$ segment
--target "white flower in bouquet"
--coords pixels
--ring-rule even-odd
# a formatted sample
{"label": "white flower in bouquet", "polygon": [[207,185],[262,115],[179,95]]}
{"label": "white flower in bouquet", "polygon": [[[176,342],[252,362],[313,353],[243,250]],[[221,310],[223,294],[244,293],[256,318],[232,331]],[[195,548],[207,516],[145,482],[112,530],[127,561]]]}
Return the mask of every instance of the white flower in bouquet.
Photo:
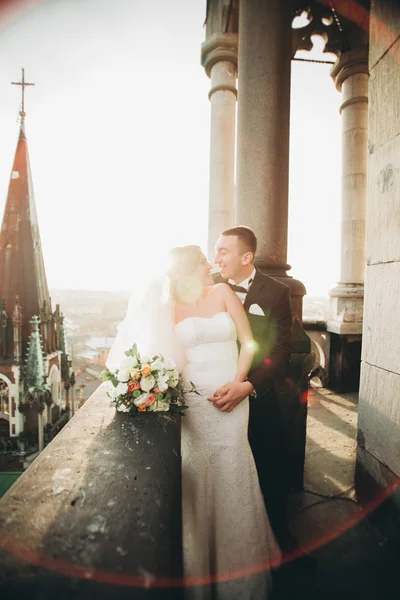
{"label": "white flower in bouquet", "polygon": [[130,412],[130,409],[124,404],[119,404],[118,408],[117,406],[117,411],[120,412],[126,412],[124,413]]}
{"label": "white flower in bouquet", "polygon": [[151,363],[151,367],[153,371],[161,371],[165,369],[165,365],[164,364],[160,359],[157,359],[152,362]]}
{"label": "white flower in bouquet", "polygon": [[157,388],[158,386],[159,391],[163,393],[164,392],[168,390],[168,386],[169,387],[167,382],[163,380],[162,382],[158,383]]}
{"label": "white flower in bouquet", "polygon": [[144,364],[149,363],[150,361],[150,357],[147,355],[141,355],[141,363]]}
{"label": "white flower in bouquet", "polygon": [[153,375],[147,375],[149,376],[144,376],[141,378],[140,385],[141,389],[145,392],[148,392],[154,387],[155,383],[155,379]]}
{"label": "white flower in bouquet", "polygon": [[179,381],[179,375],[178,373],[174,368],[171,372],[170,370],[169,376],[168,383],[170,387],[175,388]]}
{"label": "white flower in bouquet", "polygon": [[120,370],[129,372],[132,368],[136,367],[138,363],[136,356],[129,356],[121,362],[120,366]]}
{"label": "white flower in bouquet", "polygon": [[120,382],[116,387],[112,386],[111,389],[111,393],[113,398],[115,398],[126,393],[128,389],[128,384],[126,383]]}
{"label": "white flower in bouquet", "polygon": [[128,371],[124,369],[120,369],[116,377],[117,377],[118,381],[123,382],[127,382],[129,379],[129,373]]}
{"label": "white flower in bouquet", "polygon": [[137,406],[144,404],[147,400],[149,396],[149,393],[144,393],[134,399],[134,404]]}
{"label": "white flower in bouquet", "polygon": [[172,359],[167,357],[164,361],[164,363],[165,369],[170,370],[172,370],[176,368],[176,364],[175,363]]}
{"label": "white flower in bouquet", "polygon": [[159,388],[160,392],[165,392],[168,388],[168,386],[169,374],[164,371],[160,371],[158,375],[157,380],[157,387]]}

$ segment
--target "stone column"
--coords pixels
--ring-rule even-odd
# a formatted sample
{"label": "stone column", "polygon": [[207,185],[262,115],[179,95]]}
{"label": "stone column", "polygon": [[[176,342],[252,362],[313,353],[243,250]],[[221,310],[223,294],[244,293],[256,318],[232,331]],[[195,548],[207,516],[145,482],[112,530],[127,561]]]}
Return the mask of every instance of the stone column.
{"label": "stone column", "polygon": [[211,106],[210,165],[209,200],[208,255],[209,260],[213,260],[215,243],[222,231],[232,226],[234,222],[234,171],[235,149],[236,102],[237,54],[237,34],[231,33],[214,33],[202,44],[201,57],[202,64],[207,74],[211,79],[211,88],[209,95]]}
{"label": "stone column", "polygon": [[328,331],[341,335],[362,333],[365,257],[365,214],[367,159],[368,113],[368,48],[358,50],[352,50],[341,55],[331,70],[331,75],[338,90],[342,92],[343,101],[340,110],[342,117],[342,193],[341,258],[340,281],[336,287],[329,292],[331,299],[331,318],[328,322]]}
{"label": "stone column", "polygon": [[282,412],[283,427],[290,446],[290,460],[278,463],[280,469],[286,469],[288,488],[294,490],[302,489],[305,456],[308,376],[315,358],[311,353],[311,342],[301,325],[302,319],[302,300],[306,290],[302,283],[288,276],[286,272],[290,267],[287,263],[290,107],[290,92],[292,45],[292,3],[280,0],[241,0],[239,9],[238,78],[238,123],[235,212],[235,224],[250,226],[256,233],[258,240],[256,264],[262,271],[283,282],[290,288],[294,324],[292,330],[292,354],[286,380],[277,391],[278,405],[286,407]]}
{"label": "stone column", "polygon": [[291,10],[290,3],[279,0],[241,0],[239,18],[238,101],[237,176],[235,206],[235,224],[249,225],[256,232],[259,242],[255,263],[265,272],[280,279],[291,288],[293,312],[301,323],[302,313],[302,298],[306,292],[303,284],[287,276],[285,271],[291,267],[287,264],[289,159],[290,93],[292,47]]}

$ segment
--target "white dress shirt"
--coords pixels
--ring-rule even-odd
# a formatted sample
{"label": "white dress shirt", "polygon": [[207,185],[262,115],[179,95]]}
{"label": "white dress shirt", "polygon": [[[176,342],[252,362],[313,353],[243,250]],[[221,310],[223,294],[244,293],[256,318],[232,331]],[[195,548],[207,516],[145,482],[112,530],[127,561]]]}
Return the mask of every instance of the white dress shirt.
{"label": "white dress shirt", "polygon": [[228,282],[229,284],[241,287],[243,287],[247,292],[235,292],[235,293],[242,304],[244,303],[247,293],[254,279],[256,275],[256,270],[255,267],[249,277],[242,281],[243,282],[237,283],[229,278]]}

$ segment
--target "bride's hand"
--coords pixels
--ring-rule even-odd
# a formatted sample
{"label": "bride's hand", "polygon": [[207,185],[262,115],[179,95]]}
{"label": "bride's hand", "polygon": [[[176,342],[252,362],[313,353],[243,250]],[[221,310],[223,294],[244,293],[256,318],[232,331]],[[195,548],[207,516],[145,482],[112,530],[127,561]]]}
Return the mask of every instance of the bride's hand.
{"label": "bride's hand", "polygon": [[224,385],[215,392],[213,397],[209,398],[209,401],[213,402],[214,406],[222,412],[231,412],[241,401],[252,393],[253,387],[251,383],[247,381],[243,382],[234,382]]}

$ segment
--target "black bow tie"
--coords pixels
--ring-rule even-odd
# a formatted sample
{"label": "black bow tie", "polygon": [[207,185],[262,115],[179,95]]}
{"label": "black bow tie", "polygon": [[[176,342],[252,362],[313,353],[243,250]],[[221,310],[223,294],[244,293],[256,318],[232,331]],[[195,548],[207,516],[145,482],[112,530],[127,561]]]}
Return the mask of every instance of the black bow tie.
{"label": "black bow tie", "polygon": [[229,283],[230,288],[235,292],[238,292],[247,294],[248,292],[248,290],[246,288],[232,284]]}
{"label": "black bow tie", "polygon": [[254,279],[252,278],[250,278],[248,282],[248,289],[244,288],[244,287],[229,283],[228,284],[234,292],[244,293],[247,294]]}

